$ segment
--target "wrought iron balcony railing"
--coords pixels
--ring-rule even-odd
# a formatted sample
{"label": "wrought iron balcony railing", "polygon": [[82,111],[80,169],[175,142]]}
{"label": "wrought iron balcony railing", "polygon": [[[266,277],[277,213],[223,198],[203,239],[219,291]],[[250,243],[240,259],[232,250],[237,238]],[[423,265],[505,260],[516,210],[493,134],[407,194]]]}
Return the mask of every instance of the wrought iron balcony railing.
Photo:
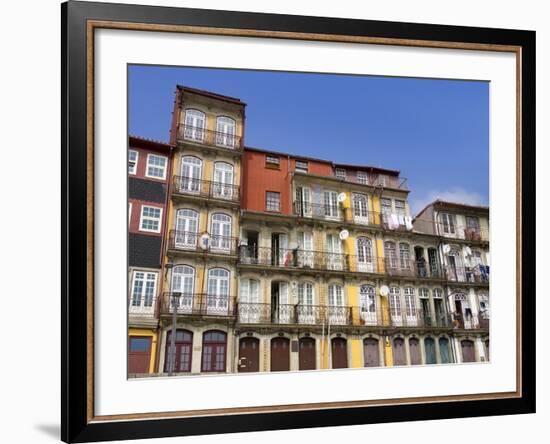
{"label": "wrought iron balcony railing", "polygon": [[201,237],[206,233],[202,233],[174,230],[170,230],[169,234],[168,245],[169,250],[204,252],[215,254],[237,255],[237,250],[238,238],[232,237],[208,234],[208,236],[204,238]]}
{"label": "wrought iron balcony railing", "polygon": [[458,225],[454,224],[452,227],[448,224],[444,224],[440,222],[436,222],[437,234],[445,238],[466,240],[474,242],[489,242],[489,230],[481,227],[469,227],[462,225]]}
{"label": "wrought iron balcony railing", "polygon": [[384,273],[391,276],[414,277],[430,278],[439,279],[443,279],[444,275],[441,270],[438,264],[430,264],[423,260],[409,259],[398,257],[389,257],[378,258],[379,263],[383,264]]}
{"label": "wrought iron balcony railing", "polygon": [[295,201],[294,204],[294,214],[300,217],[338,221],[342,221],[344,216],[343,211],[340,205],[330,205],[310,203]]}
{"label": "wrought iron balcony railing", "polygon": [[174,176],[173,183],[173,194],[182,194],[201,197],[204,198],[216,199],[238,203],[240,199],[239,186],[227,183],[210,181],[182,176]]}
{"label": "wrought iron balcony railing", "polygon": [[377,327],[413,327],[436,328],[453,328],[453,323],[450,315],[444,314],[433,316],[420,310],[408,310],[392,309],[388,311],[381,311],[379,307],[355,306],[314,305],[298,304],[294,305],[288,304],[273,305],[268,303],[237,303],[237,319],[240,324],[273,324],[330,325],[368,326]]}
{"label": "wrought iron balcony railing", "polygon": [[481,265],[477,265],[472,267],[452,267],[448,266],[445,270],[447,280],[453,282],[476,283],[489,283],[489,266]]}
{"label": "wrought iron balcony railing", "polygon": [[162,298],[160,310],[160,315],[173,315],[175,308],[177,315],[224,316],[235,316],[235,306],[232,296],[228,295],[186,293],[184,292],[165,292]]}
{"label": "wrought iron balcony railing", "polygon": [[457,329],[464,329],[469,330],[476,329],[489,330],[489,318],[487,313],[470,314],[456,313],[452,313],[452,319],[453,327]]}
{"label": "wrought iron balcony railing", "polygon": [[202,127],[180,124],[178,128],[178,140],[218,147],[241,151],[243,147],[241,137],[233,134],[209,130]]}
{"label": "wrought iron balcony railing", "polygon": [[239,258],[241,264],[262,265],[290,268],[303,268],[323,270],[350,271],[349,258],[347,254],[304,250],[300,249],[290,249],[248,246],[241,246]]}

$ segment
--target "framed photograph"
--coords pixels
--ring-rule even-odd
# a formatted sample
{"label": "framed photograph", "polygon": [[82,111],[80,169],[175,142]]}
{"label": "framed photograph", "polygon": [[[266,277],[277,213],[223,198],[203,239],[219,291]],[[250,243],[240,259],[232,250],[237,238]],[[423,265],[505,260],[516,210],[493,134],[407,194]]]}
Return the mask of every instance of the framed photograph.
{"label": "framed photograph", "polygon": [[535,412],[535,32],[527,31],[68,1],[62,5],[62,220],[62,439],[67,443],[527,413]]}

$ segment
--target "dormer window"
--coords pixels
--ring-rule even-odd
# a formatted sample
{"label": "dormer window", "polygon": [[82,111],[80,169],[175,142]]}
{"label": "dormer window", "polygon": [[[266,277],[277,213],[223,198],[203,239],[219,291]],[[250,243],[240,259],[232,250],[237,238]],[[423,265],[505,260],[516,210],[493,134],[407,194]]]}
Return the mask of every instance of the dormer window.
{"label": "dormer window", "polygon": [[280,159],[278,156],[266,155],[266,167],[268,168],[272,168],[279,169],[280,165]]}
{"label": "dormer window", "polygon": [[336,177],[342,180],[346,180],[346,169],[336,168],[335,173]]}
{"label": "dormer window", "polygon": [[368,184],[368,176],[366,172],[362,171],[358,171],[357,174],[357,182],[361,184]]}
{"label": "dormer window", "polygon": [[306,161],[301,160],[297,160],[295,169],[297,172],[308,173],[308,162]]}

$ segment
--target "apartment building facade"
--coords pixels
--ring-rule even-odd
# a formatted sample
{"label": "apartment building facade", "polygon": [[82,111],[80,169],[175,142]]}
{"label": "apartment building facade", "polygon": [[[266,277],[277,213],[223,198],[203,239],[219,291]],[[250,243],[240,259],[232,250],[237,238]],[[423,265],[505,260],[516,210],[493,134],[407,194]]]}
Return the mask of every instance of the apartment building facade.
{"label": "apartment building facade", "polygon": [[[169,177],[159,295],[154,315],[158,323],[155,374],[203,374],[235,372],[258,372],[451,363],[488,360],[488,238],[481,235],[489,227],[488,211],[451,203],[435,203],[413,219],[408,202],[409,190],[399,171],[376,167],[340,164],[330,161],[244,146],[246,105],[238,99],[178,85],[172,120],[170,146],[174,146]],[[483,267],[472,273],[455,253],[460,246],[463,259],[466,252],[482,251]],[[478,226],[468,218],[481,210]]]}
{"label": "apartment building facade", "polygon": [[171,145],[133,136],[129,136],[128,165],[128,263],[129,267],[128,284],[129,297],[128,302],[128,373],[134,375],[154,373],[157,344],[158,317],[155,312],[160,291],[160,283],[162,252],[165,235],[166,204],[168,193],[168,180],[173,149]]}

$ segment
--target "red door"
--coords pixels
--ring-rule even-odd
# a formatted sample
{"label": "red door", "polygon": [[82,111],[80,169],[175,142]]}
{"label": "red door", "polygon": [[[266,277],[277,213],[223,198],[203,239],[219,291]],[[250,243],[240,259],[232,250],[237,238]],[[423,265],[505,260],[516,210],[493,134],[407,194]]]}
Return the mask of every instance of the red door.
{"label": "red door", "polygon": [[365,367],[375,367],[380,365],[379,351],[378,340],[372,338],[368,338],[364,340],[364,363]]}
{"label": "red door", "polygon": [[347,351],[347,343],[346,339],[342,338],[332,338],[332,368],[336,369],[339,368],[348,368]]}
{"label": "red door", "polygon": [[290,343],[289,339],[281,337],[271,339],[271,371],[290,371]]}
{"label": "red door", "polygon": [[461,342],[462,354],[463,362],[475,362],[475,352],[474,345],[473,341],[469,340],[463,340]]}
{"label": "red door", "polygon": [[241,372],[259,372],[259,341],[257,338],[249,337],[245,337],[240,340],[239,344],[238,371]]}
{"label": "red door", "polygon": [[299,370],[316,370],[316,363],[315,340],[312,338],[304,337],[299,340]]}
{"label": "red door", "polygon": [[402,338],[395,338],[393,341],[393,361],[394,365],[406,365],[406,357],[404,341]]}
{"label": "red door", "polygon": [[128,371],[129,374],[148,373],[149,369],[151,350],[151,337],[147,337],[131,336],[129,339]]}
{"label": "red door", "polygon": [[420,344],[418,339],[416,338],[410,338],[409,341],[410,357],[412,366],[413,365],[417,365],[421,364],[421,359]]}

